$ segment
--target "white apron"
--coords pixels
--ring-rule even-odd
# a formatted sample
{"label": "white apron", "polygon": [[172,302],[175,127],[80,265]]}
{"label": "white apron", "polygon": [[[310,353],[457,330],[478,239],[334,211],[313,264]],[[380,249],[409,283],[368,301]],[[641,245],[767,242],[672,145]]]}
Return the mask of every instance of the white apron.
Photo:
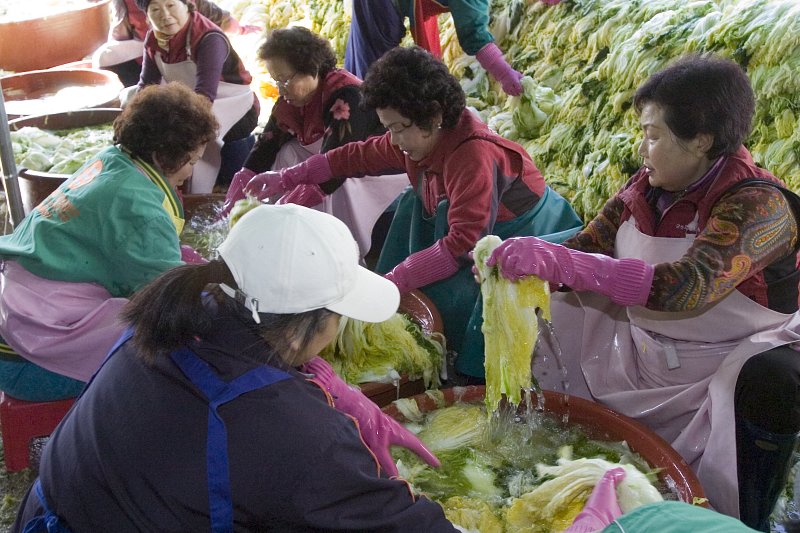
{"label": "white apron", "polygon": [[[409,179],[406,173],[389,175],[369,176],[345,180],[341,187],[323,199],[322,203],[314,208],[330,214],[343,221],[348,227],[359,245],[362,259],[370,251],[372,229],[380,216],[409,184]],[[320,153],[322,143],[321,139],[309,145],[302,145],[294,138],[280,148],[272,169],[279,170],[302,162],[312,155]]]}
{"label": "white apron", "polygon": [[[763,307],[737,291],[699,312],[657,312],[640,306],[625,308],[596,293],[555,293],[552,302],[553,325],[567,365],[570,393],[597,401],[642,422],[669,442],[695,470],[713,507],[723,513],[738,517],[738,489],[733,395],[739,371],[749,357],[779,346],[800,341],[800,314],[782,314]],[[652,237],[641,233],[632,219],[622,224],[617,234],[616,253],[618,258],[637,258],[652,264],[677,261],[685,254],[695,237],[677,238]],[[544,346],[534,365],[534,372],[543,388],[560,388],[561,380],[548,346]]]}
{"label": "white apron", "polygon": [[[248,85],[234,84],[220,81],[218,86],[217,95],[212,106],[212,110],[219,124],[218,136],[216,140],[209,142],[202,157],[194,167],[192,177],[190,181],[190,194],[207,194],[212,192],[221,164],[221,149],[223,145],[222,139],[232,126],[238,122],[253,105],[254,101],[253,93]],[[197,78],[197,64],[190,59],[177,63],[168,64],[163,62],[160,52],[155,55],[156,62],[165,82],[177,81],[182,83],[194,90]]]}

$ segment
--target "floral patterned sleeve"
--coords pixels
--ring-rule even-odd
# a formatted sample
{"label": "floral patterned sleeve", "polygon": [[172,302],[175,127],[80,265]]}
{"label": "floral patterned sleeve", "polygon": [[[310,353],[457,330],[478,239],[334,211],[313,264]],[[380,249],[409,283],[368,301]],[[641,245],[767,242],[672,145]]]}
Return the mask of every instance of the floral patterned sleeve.
{"label": "floral patterned sleeve", "polygon": [[769,265],[793,252],[798,238],[797,222],[788,201],[777,188],[764,184],[744,187],[722,198],[713,209],[705,229],[698,235],[686,254],[678,262],[657,264],[647,308],[663,311],[681,311],[695,309],[719,300],[734,290],[741,282]]}
{"label": "floral patterned sleeve", "polygon": [[620,225],[621,216],[624,210],[624,203],[616,195],[609,199],[595,218],[590,221],[584,229],[563,243],[568,248],[590,253],[599,253],[607,255],[613,255],[617,231]]}

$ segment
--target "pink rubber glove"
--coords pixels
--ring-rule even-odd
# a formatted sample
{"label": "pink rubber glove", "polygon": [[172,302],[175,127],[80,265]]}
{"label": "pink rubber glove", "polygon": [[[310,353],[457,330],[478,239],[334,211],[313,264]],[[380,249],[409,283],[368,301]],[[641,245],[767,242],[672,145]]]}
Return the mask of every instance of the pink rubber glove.
{"label": "pink rubber glove", "polygon": [[582,511],[576,517],[570,526],[563,533],[588,533],[602,530],[622,514],[617,500],[616,487],[626,476],[624,468],[617,467],[606,471],[594,488]]}
{"label": "pink rubber glove", "polygon": [[275,204],[286,204],[288,203],[300,205],[307,207],[313,207],[318,205],[322,202],[326,195],[318,185],[299,185],[282,196]]}
{"label": "pink rubber glove", "polygon": [[270,171],[258,174],[250,180],[244,188],[245,193],[256,197],[261,201],[284,193],[302,184],[318,184],[323,183],[333,177],[327,158],[324,154],[315,154],[302,163],[277,171]]}
{"label": "pink rubber glove", "polygon": [[256,174],[254,171],[244,167],[233,176],[230,186],[227,191],[222,210],[220,214],[221,218],[227,216],[236,202],[245,198],[244,187]]}
{"label": "pink rubber glove", "polygon": [[569,249],[561,245],[550,243],[536,237],[517,237],[506,240],[497,247],[486,262],[488,266],[499,265],[501,274],[508,279],[515,280],[528,275],[535,275],[546,281],[565,285],[575,290],[596,292],[607,296],[614,302],[620,305],[645,305],[649,296],[654,270],[653,266],[637,259],[617,259],[601,254],[592,254]]}
{"label": "pink rubber glove", "polygon": [[208,263],[208,260],[203,257],[203,256],[190,246],[186,245],[181,245],[180,249],[181,251],[181,260],[188,264],[203,264]]}
{"label": "pink rubber glove", "polygon": [[495,43],[488,43],[477,52],[475,57],[484,69],[500,82],[505,93],[511,96],[517,96],[522,93],[522,86],[520,81],[523,75],[511,67],[505,59],[502,52]]}
{"label": "pink rubber glove", "polygon": [[398,475],[397,469],[389,450],[392,445],[405,447],[415,453],[424,461],[434,467],[440,467],[440,462],[423,444],[416,436],[392,418],[381,411],[379,407],[365,396],[360,390],[345,383],[334,371],[328,362],[317,356],[304,365],[304,371],[315,375],[312,380],[329,392],[333,398],[336,409],[353,417],[358,421],[360,434],[365,443],[376,457],[382,468],[392,477]]}
{"label": "pink rubber glove", "polygon": [[449,277],[458,271],[458,264],[440,240],[430,247],[417,252],[411,255],[384,276],[396,285],[402,295],[412,290]]}

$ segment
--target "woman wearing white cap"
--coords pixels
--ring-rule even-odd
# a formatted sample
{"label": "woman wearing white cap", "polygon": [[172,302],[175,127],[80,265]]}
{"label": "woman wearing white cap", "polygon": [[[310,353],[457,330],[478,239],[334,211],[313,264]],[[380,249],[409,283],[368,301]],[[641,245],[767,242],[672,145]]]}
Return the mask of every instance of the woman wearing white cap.
{"label": "woman wearing white cap", "polygon": [[137,294],[123,313],[131,326],[53,435],[42,457],[39,478],[23,503],[15,531],[28,524],[26,531],[84,531],[455,531],[435,502],[413,498],[406,482],[396,479],[388,452],[389,445],[407,446],[433,465],[439,464],[412,434],[384,414],[358,391],[347,386],[315,354],[335,336],[339,315],[372,322],[388,319],[397,309],[400,294],[391,282],[358,266],[358,246],[343,223],[324,213],[294,205],[260,206],[241,218],[219,250],[221,259],[202,265],[189,265],[170,270]]}

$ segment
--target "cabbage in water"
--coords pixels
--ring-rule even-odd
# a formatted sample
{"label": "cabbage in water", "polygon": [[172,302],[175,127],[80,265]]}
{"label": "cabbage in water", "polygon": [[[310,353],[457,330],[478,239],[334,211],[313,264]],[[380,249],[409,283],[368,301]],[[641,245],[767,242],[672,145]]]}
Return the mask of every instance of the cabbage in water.
{"label": "cabbage in water", "polygon": [[[626,479],[617,486],[617,497],[624,512],[663,498],[651,481],[655,476],[651,468],[622,442],[593,441],[577,426],[563,426],[561,421],[547,414],[534,413],[520,423],[505,415],[489,422],[485,407],[477,404],[458,403],[428,412],[421,421],[406,405],[401,412],[411,412],[415,423],[406,425],[439,457],[441,468],[432,468],[406,449],[394,448],[399,474],[410,483],[415,493],[425,495],[441,504],[449,520],[471,531],[540,532],[560,531],[567,527],[582,509],[590,493],[605,471],[620,465],[626,472]],[[398,400],[404,404],[414,400]]]}

